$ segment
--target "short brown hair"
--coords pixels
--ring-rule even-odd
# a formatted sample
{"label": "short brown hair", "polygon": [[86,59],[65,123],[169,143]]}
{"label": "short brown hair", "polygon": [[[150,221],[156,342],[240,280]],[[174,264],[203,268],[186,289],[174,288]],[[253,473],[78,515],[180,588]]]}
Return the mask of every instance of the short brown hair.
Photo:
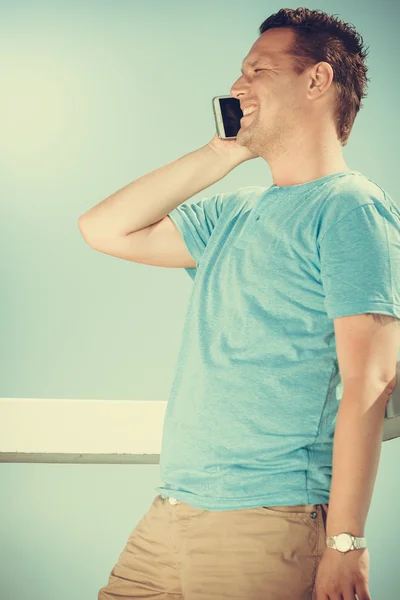
{"label": "short brown hair", "polygon": [[301,75],[306,69],[321,61],[329,63],[333,71],[333,81],[337,90],[337,101],[334,113],[338,136],[343,147],[347,143],[354,121],[359,109],[363,107],[362,101],[367,95],[366,90],[368,86],[367,69],[365,62],[369,49],[363,47],[363,38],[355,29],[353,25],[341,21],[319,10],[313,10],[300,7],[296,9],[283,8],[267,18],[259,28],[260,35],[269,29],[277,27],[290,27],[294,32],[296,38],[287,53],[294,58],[294,70],[297,75]]}

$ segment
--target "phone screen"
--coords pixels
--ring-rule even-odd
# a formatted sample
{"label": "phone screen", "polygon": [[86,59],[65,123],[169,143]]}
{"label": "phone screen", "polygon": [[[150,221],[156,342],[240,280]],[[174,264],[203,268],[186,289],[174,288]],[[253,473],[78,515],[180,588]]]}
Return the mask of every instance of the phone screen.
{"label": "phone screen", "polygon": [[240,101],[237,99],[230,96],[218,97],[219,104],[226,138],[236,138],[239,130],[241,126],[240,121],[243,116],[243,113],[240,107]]}

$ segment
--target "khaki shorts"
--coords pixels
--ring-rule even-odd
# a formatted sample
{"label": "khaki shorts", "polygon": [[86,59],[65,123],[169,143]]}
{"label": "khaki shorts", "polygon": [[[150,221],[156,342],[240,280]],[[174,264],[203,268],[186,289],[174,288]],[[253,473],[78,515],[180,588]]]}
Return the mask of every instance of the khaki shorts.
{"label": "khaki shorts", "polygon": [[133,530],[109,577],[108,584],[99,591],[97,600],[129,600],[133,599],[170,600],[311,600],[317,568],[325,548],[326,524],[328,504],[270,507],[222,511],[210,511],[193,507],[172,497],[164,499],[158,494],[152,503],[148,511]]}

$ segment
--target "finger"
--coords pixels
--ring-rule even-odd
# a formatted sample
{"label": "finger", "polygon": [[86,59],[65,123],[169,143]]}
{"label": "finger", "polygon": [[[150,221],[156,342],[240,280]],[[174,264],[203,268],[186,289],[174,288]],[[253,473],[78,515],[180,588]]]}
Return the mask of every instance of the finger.
{"label": "finger", "polygon": [[364,585],[363,587],[359,586],[357,586],[355,592],[355,596],[356,600],[372,600],[371,596],[368,589]]}

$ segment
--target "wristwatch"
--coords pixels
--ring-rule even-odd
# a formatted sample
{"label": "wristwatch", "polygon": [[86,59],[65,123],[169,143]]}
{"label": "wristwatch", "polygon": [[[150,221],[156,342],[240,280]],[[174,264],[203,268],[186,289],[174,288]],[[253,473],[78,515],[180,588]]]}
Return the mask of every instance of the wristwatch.
{"label": "wristwatch", "polygon": [[365,548],[367,547],[365,537],[357,537],[347,532],[346,532],[333,536],[326,536],[326,546],[330,548],[335,549],[339,551],[344,554],[351,550],[355,550]]}

